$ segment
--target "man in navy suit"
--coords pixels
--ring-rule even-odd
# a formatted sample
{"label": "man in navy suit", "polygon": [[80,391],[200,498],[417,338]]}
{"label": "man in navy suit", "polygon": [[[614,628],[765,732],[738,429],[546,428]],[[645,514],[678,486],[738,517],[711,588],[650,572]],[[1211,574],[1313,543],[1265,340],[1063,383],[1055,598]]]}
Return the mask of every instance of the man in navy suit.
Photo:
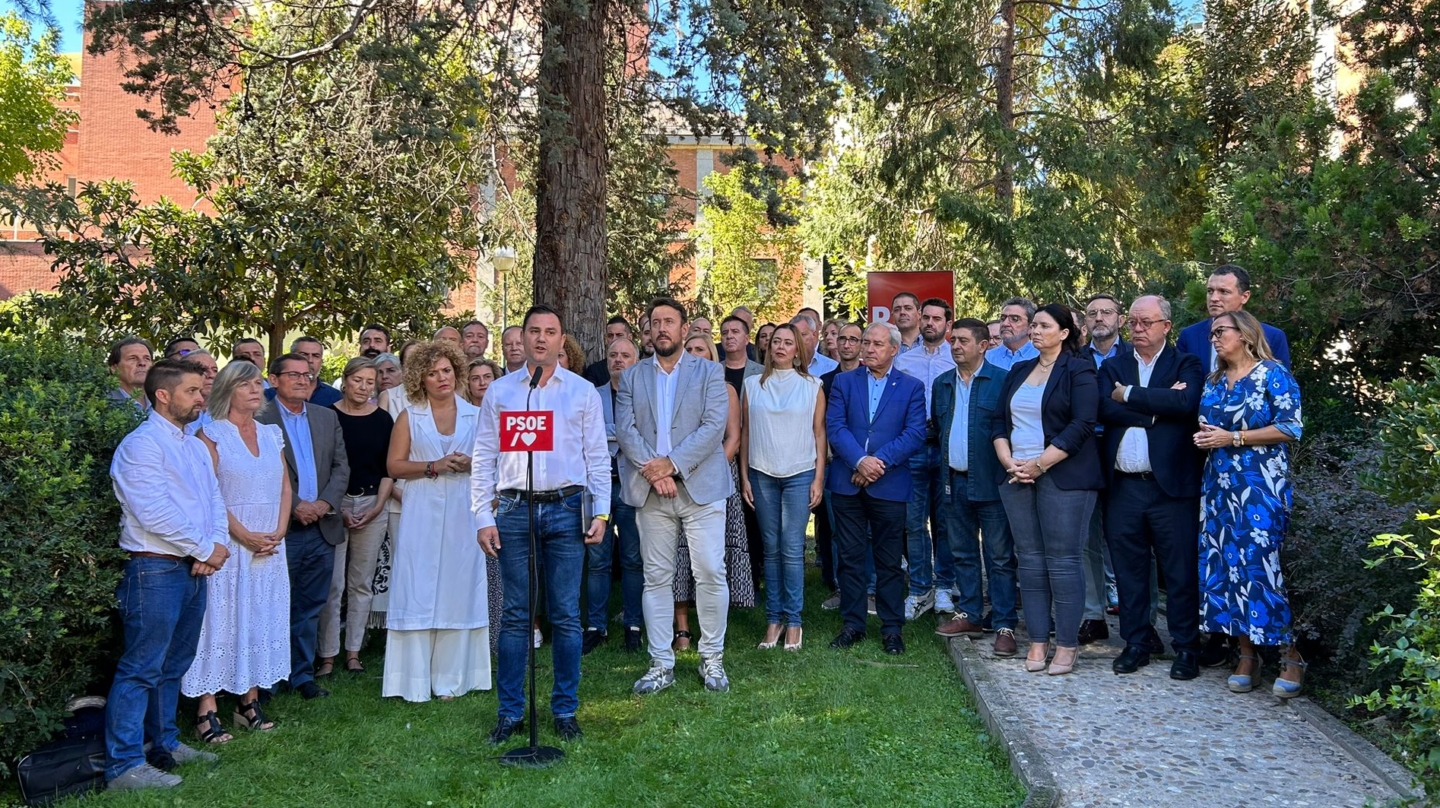
{"label": "man in navy suit", "polygon": [[[1176,344],[1178,351],[1200,357],[1203,369],[1207,374],[1215,369],[1215,355],[1210,342],[1211,320],[1225,313],[1243,309],[1251,296],[1250,279],[1247,271],[1236,264],[1225,264],[1215,268],[1207,281],[1207,312],[1210,318],[1182,329]],[[1278,328],[1262,323],[1265,336],[1277,361],[1290,368],[1291,360],[1286,334]]]}
{"label": "man in navy suit", "polygon": [[902,636],[906,584],[900,563],[905,547],[905,516],[913,485],[908,460],[924,447],[926,431],[925,390],[919,381],[893,369],[901,339],[899,329],[888,323],[877,323],[865,330],[862,342],[863,368],[836,375],[827,408],[827,435],[834,458],[827,471],[827,488],[831,493],[836,548],[839,554],[841,611],[845,626],[832,642],[831,648],[846,648],[863,639],[866,631],[865,556],[873,553],[876,578],[877,612],[882,624],[882,641],[885,652],[894,655],[904,653]]}
{"label": "man in navy suit", "polygon": [[1163,298],[1145,295],[1132,304],[1128,320],[1134,352],[1105,360],[1097,378],[1101,394],[1099,419],[1105,426],[1102,447],[1107,486],[1107,539],[1116,575],[1120,607],[1120,631],[1127,645],[1112,666],[1116,674],[1133,673],[1148,663],[1157,638],[1151,620],[1151,553],[1163,572],[1168,594],[1167,620],[1176,654],[1170,675],[1173,679],[1190,680],[1199,675],[1199,597],[1197,532],[1202,461],[1192,441],[1204,378],[1202,363],[1197,356],[1167,349],[1166,342],[1171,326],[1169,302]]}

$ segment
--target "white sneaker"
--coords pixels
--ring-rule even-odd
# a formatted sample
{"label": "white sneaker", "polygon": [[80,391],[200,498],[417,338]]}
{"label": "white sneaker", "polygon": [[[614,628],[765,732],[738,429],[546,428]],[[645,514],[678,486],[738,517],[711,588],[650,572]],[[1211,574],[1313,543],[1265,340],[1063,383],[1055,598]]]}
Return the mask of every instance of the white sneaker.
{"label": "white sneaker", "polygon": [[922,595],[909,595],[905,601],[905,619],[910,622],[934,607],[934,592],[928,592]]}
{"label": "white sneaker", "polygon": [[171,756],[177,764],[182,765],[195,761],[208,762],[215,762],[219,760],[219,756],[213,753],[192,748],[183,743],[179,743],[175,749],[170,751]]}
{"label": "white sneaker", "polygon": [[935,593],[935,604],[934,608],[937,613],[955,613],[955,608],[951,592],[942,588]]}
{"label": "white sneaker", "polygon": [[107,788],[113,790],[134,790],[164,788],[172,788],[180,785],[184,781],[180,776],[166,773],[148,763],[144,763],[125,772],[108,782]]}
{"label": "white sneaker", "polygon": [[635,695],[645,695],[654,693],[667,688],[674,684],[675,680],[673,668],[667,668],[657,665],[653,665],[644,676],[637,680],[632,689]]}

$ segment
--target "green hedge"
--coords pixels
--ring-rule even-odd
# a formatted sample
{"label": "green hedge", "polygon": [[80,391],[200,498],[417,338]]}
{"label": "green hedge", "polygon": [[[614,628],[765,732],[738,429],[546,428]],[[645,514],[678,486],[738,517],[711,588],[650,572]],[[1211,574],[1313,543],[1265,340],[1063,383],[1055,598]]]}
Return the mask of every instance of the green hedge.
{"label": "green hedge", "polygon": [[111,671],[115,651],[114,594],[124,557],[117,545],[119,510],[108,475],[109,462],[120,439],[140,421],[136,411],[107,404],[103,396],[114,384],[97,352],[62,340],[0,333],[0,772],[7,774],[17,757],[43,743],[58,726],[68,699],[101,685]]}

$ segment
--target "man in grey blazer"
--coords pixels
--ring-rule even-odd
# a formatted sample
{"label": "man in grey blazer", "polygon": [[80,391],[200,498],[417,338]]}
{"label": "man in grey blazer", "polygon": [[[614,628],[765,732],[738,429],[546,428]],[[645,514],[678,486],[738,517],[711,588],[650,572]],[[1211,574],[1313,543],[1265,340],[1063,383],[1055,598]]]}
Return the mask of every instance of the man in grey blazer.
{"label": "man in grey blazer", "polygon": [[314,682],[314,664],[318,640],[319,617],[327,599],[334,567],[334,547],[345,541],[347,535],[337,508],[347,490],[350,471],[339,420],[331,408],[306,403],[316,382],[307,358],[290,352],[271,361],[269,381],[276,394],[258,413],[257,421],[281,426],[285,439],[284,451],[295,501],[284,542],[290,582],[290,616],[291,672],[287,683],[308,700],[329,695]]}
{"label": "man in grey blazer", "polygon": [[673,587],[679,531],[684,529],[696,584],[696,605],[700,627],[700,674],[707,690],[726,691],[730,686],[722,664],[729,597],[724,555],[726,501],[734,487],[722,446],[728,413],[728,395],[721,366],[682,351],[687,316],[683,305],[668,297],[652,301],[648,313],[655,354],[624,372],[615,399],[615,430],[620,449],[619,470],[624,501],[636,508],[645,581],[643,611],[652,662],[650,670],[633,686],[636,694],[653,693],[674,684],[673,622],[674,618]]}

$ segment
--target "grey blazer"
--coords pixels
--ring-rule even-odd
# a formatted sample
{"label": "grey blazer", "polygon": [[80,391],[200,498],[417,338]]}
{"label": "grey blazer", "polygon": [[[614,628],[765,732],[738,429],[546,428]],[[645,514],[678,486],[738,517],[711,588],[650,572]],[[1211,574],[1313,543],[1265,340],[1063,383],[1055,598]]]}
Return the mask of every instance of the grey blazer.
{"label": "grey blazer", "polygon": [[[346,541],[347,534],[339,512],[348,486],[350,471],[342,432],[335,412],[327,407],[309,403],[306,409],[315,459],[317,487],[319,498],[332,506],[329,514],[320,519],[318,526],[325,541],[333,546]],[[256,416],[258,422],[280,426],[285,437],[284,451],[295,504],[299,503],[296,464],[291,438],[284,428],[278,408],[280,404],[273,398],[263,406]],[[303,526],[292,516],[288,531],[298,530]]]}
{"label": "grey blazer", "polygon": [[[688,494],[697,503],[706,504],[724,500],[733,492],[733,483],[722,445],[728,416],[729,398],[721,365],[684,353],[675,372],[679,374],[670,429],[671,451],[669,455],[677,470]],[[615,399],[615,430],[620,449],[619,466],[623,500],[633,507],[643,507],[653,489],[640,472],[640,467],[658,455],[655,450],[657,430],[656,360],[652,357],[642,360],[623,374]]]}

